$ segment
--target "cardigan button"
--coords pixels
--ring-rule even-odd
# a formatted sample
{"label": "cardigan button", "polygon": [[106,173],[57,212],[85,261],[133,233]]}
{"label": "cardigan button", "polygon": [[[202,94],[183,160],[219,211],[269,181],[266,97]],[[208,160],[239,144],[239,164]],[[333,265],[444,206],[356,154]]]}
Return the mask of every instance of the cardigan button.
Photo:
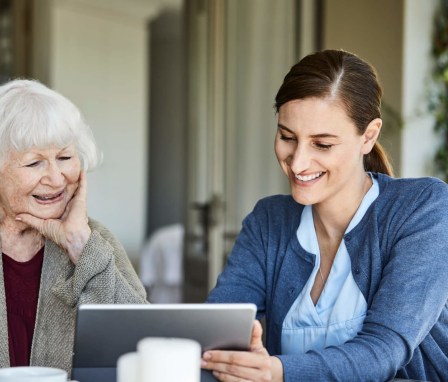
{"label": "cardigan button", "polygon": [[296,288],[291,288],[290,287],[289,292],[290,295],[294,293],[295,289]]}
{"label": "cardigan button", "polygon": [[350,235],[346,235],[344,239],[346,240],[344,241],[350,241],[351,240],[351,236]]}
{"label": "cardigan button", "polygon": [[359,274],[360,272],[360,268],[356,268],[355,271],[356,274]]}

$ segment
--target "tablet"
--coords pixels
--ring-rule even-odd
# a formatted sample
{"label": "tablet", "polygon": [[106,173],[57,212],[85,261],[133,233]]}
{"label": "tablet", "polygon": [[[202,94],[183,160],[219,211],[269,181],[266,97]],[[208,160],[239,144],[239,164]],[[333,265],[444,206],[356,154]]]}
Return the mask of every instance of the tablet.
{"label": "tablet", "polygon": [[[252,328],[256,312],[256,306],[252,304],[182,304],[106,305],[81,305],[78,310],[76,324],[74,346],[72,379],[84,382],[116,382],[116,366],[119,356],[128,352],[136,351],[137,342],[141,339],[147,337],[167,337],[188,338],[198,341],[203,351],[211,349],[232,350],[247,350],[249,346]],[[207,371],[201,370],[201,382],[210,381],[215,381],[213,375]]]}

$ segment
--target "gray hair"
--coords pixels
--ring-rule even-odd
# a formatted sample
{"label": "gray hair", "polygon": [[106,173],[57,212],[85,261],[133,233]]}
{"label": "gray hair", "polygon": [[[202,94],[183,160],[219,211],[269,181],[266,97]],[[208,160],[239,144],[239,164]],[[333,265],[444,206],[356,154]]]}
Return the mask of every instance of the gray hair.
{"label": "gray hair", "polygon": [[25,152],[33,147],[46,148],[51,146],[62,147],[74,144],[80,159],[82,169],[86,171],[93,168],[99,163],[101,156],[96,145],[91,129],[85,122],[78,108],[65,97],[35,80],[29,80],[17,79],[0,86],[0,164],[4,163],[10,151]]}

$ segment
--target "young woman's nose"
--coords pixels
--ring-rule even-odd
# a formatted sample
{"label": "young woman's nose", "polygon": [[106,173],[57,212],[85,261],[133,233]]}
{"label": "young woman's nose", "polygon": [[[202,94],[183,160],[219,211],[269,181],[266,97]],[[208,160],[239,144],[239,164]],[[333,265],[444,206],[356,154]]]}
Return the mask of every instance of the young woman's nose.
{"label": "young woman's nose", "polygon": [[303,147],[299,145],[298,144],[294,152],[291,156],[290,163],[291,170],[292,170],[294,174],[299,174],[304,171],[308,169],[311,161],[310,154],[305,147]]}
{"label": "young woman's nose", "polygon": [[48,185],[52,187],[58,187],[64,185],[65,179],[64,174],[63,176],[62,170],[57,163],[53,162],[50,162],[47,167],[45,171],[45,173],[42,179],[42,183]]}

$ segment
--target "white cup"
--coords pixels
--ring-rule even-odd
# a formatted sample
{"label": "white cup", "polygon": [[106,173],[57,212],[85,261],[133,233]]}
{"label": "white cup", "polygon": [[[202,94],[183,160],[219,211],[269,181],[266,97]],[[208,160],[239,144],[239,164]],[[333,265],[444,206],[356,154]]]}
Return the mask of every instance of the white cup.
{"label": "white cup", "polygon": [[0,369],[0,382],[67,382],[67,372],[61,369],[46,367],[31,366],[27,367],[12,367]]}
{"label": "white cup", "polygon": [[140,382],[140,355],[136,352],[131,352],[122,355],[118,358],[117,365],[117,382]]}
{"label": "white cup", "polygon": [[193,340],[176,338],[153,338],[149,337],[143,339],[138,342],[137,347],[140,358],[140,381],[144,382],[148,381],[161,382],[200,382],[200,370],[201,348],[199,343]]}

